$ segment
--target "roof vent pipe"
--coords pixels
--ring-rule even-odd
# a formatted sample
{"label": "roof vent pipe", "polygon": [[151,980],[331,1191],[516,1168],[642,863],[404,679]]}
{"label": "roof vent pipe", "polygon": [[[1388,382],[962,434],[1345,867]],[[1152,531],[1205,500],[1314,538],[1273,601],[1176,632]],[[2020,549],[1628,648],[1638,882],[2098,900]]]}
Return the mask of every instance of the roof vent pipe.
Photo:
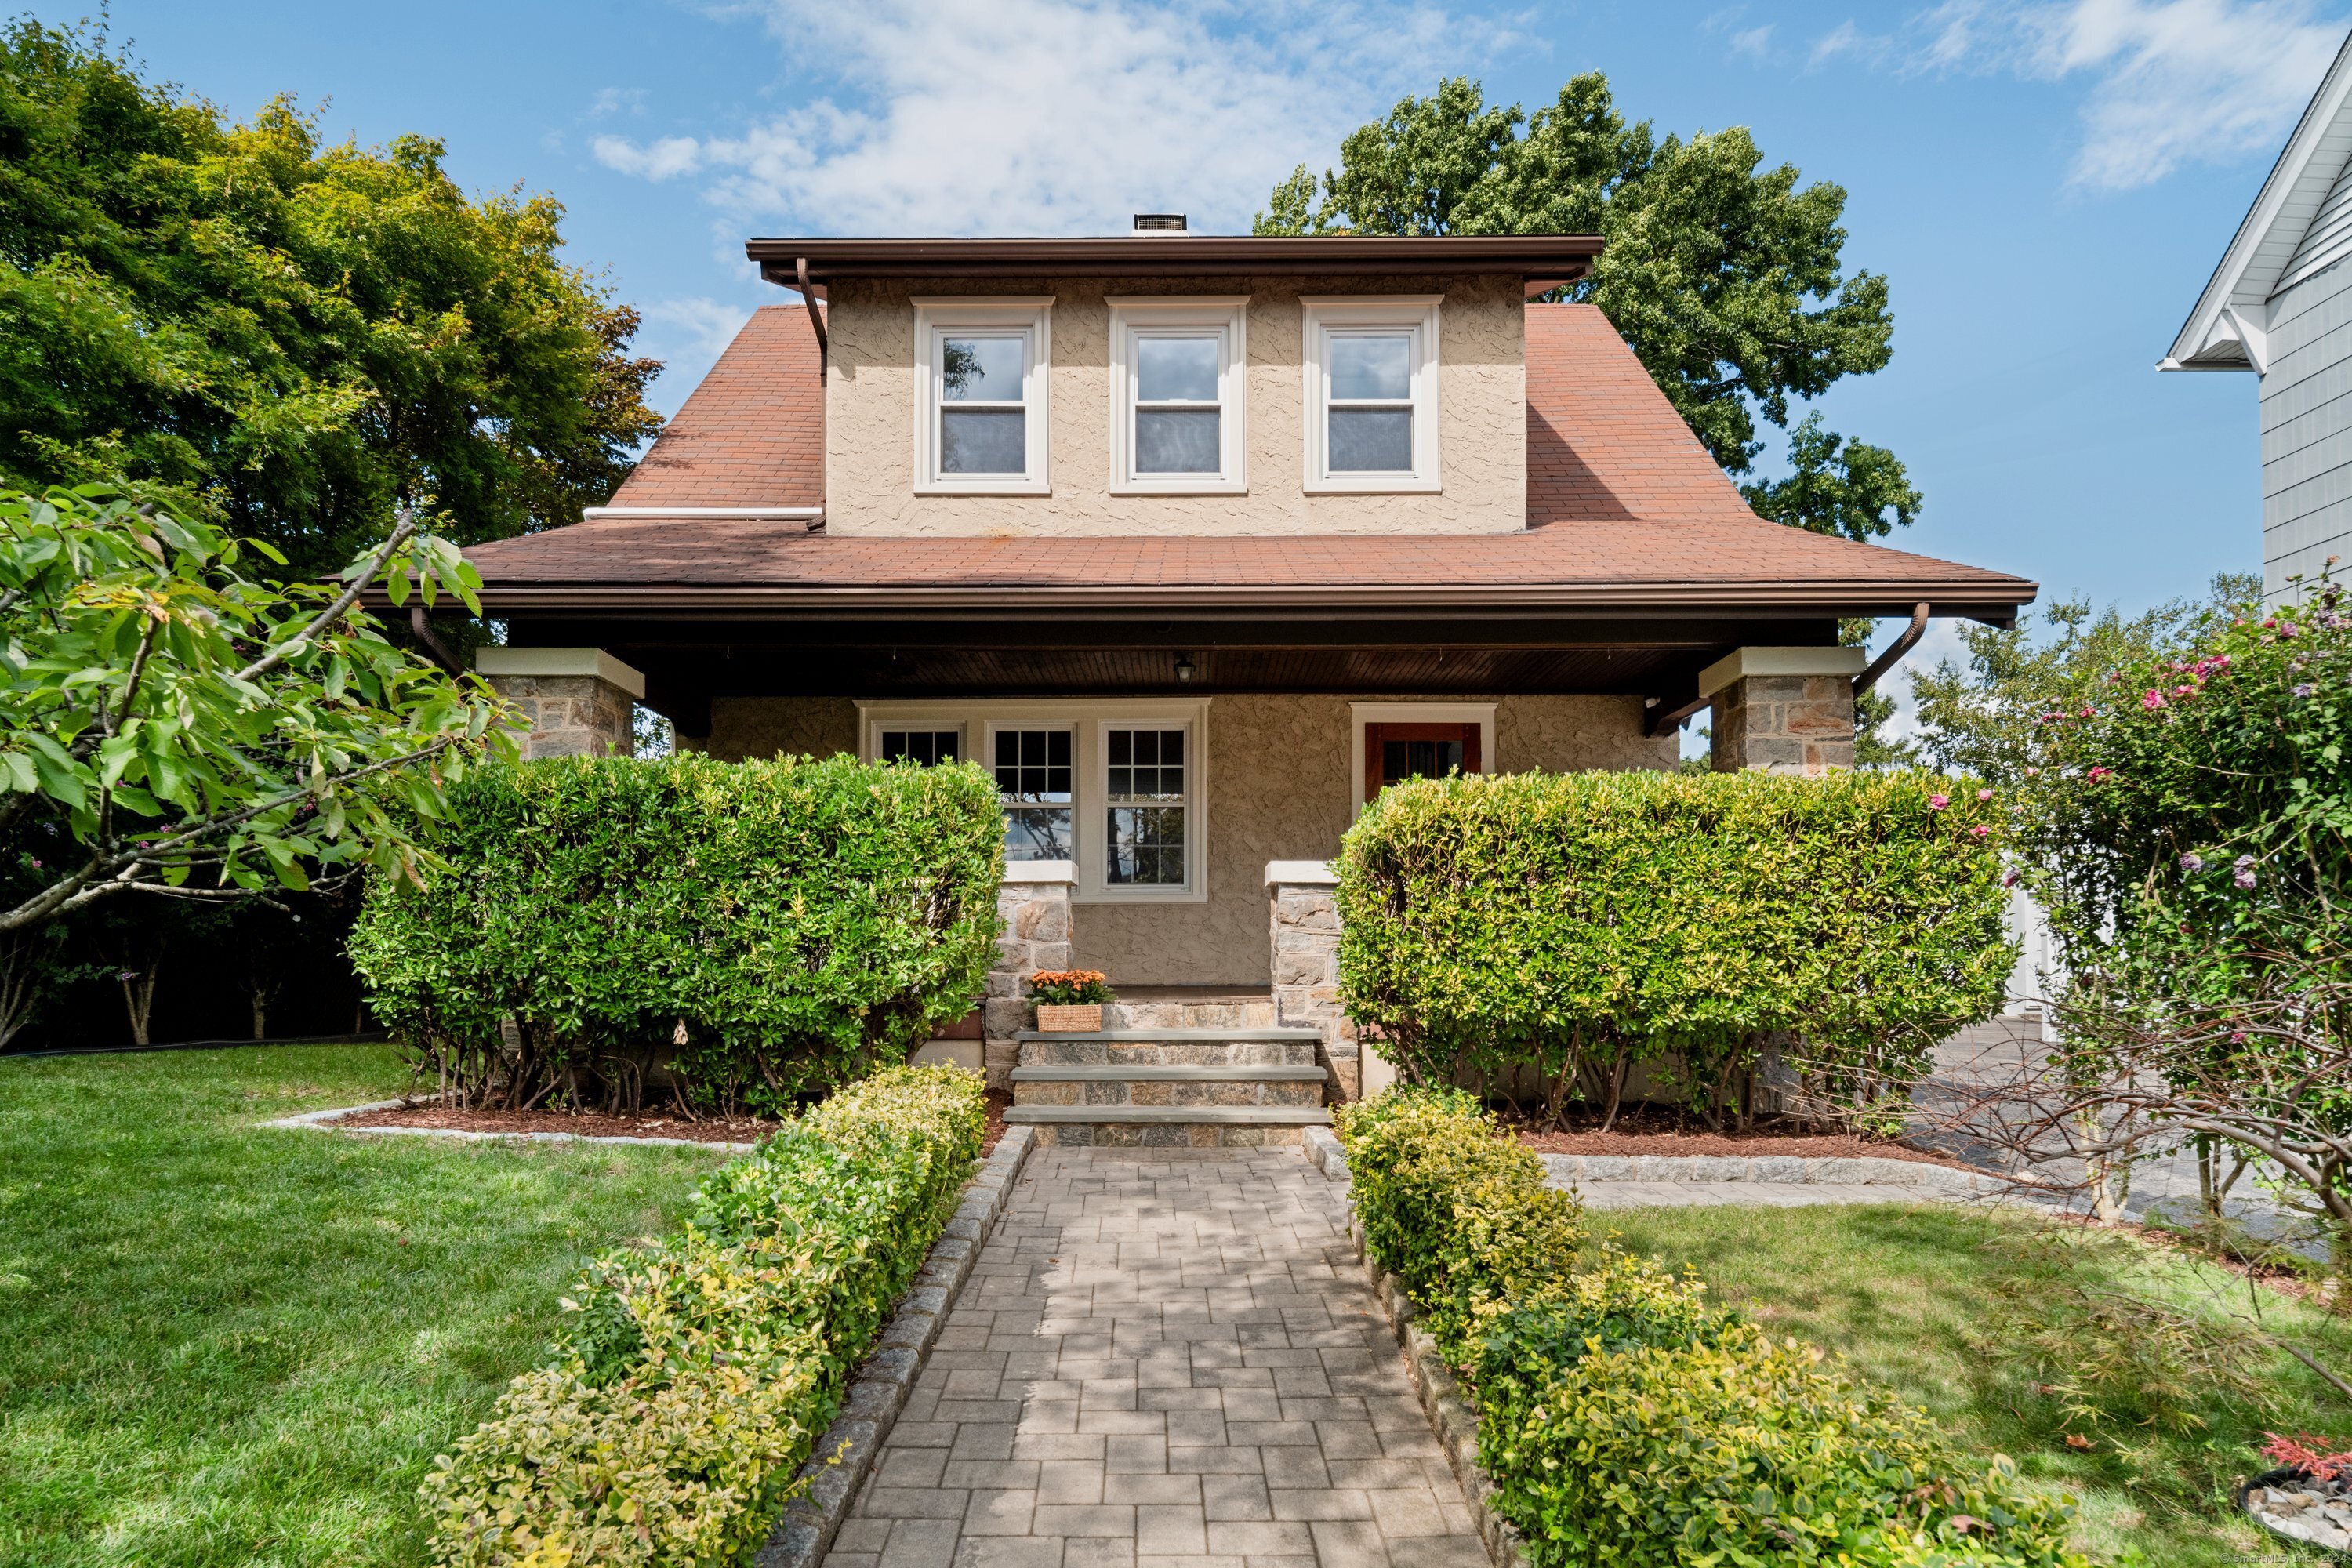
{"label": "roof vent pipe", "polygon": [[1155,232],[1186,232],[1188,228],[1186,214],[1135,214],[1132,222],[1132,231],[1139,234]]}

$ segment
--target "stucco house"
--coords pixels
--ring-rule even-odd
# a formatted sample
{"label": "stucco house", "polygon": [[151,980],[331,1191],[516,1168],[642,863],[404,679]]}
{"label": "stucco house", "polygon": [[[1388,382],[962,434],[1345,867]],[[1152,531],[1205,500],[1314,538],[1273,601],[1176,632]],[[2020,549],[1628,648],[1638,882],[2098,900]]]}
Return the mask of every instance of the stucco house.
{"label": "stucco house", "polygon": [[2293,577],[2316,578],[2331,557],[2352,558],[2352,268],[2344,264],[2352,258],[2352,38],[2347,38],[2167,354],[2158,364],[2160,371],[2248,371],[2257,375],[2261,442],[2264,588],[2274,598],[2289,593]]}
{"label": "stucco house", "polygon": [[[1850,762],[1860,650],[1837,646],[1838,617],[1961,616],[2006,624],[2036,590],[2019,577],[1792,530],[1756,517],[1596,309],[1529,301],[1591,265],[1592,237],[1218,237],[1147,216],[1131,235],[1091,239],[753,239],[749,256],[801,300],[759,310],[615,497],[582,523],[472,550],[508,637],[478,667],[532,715],[534,752],[624,748],[634,701],[669,716],[681,744],[732,759],[785,752],[977,761],[994,771],[1006,804],[1008,934],[977,1055],[1063,1138],[1193,1142],[1291,1137],[1325,1096],[1360,1090],[1357,1043],[1336,1005],[1328,861],[1358,806],[1395,778],[1446,771],[1675,767],[1682,722],[1710,710],[1715,766],[1813,773]],[[1027,1039],[1019,979],[1031,966],[1104,969],[1122,997],[1101,1037]]]}

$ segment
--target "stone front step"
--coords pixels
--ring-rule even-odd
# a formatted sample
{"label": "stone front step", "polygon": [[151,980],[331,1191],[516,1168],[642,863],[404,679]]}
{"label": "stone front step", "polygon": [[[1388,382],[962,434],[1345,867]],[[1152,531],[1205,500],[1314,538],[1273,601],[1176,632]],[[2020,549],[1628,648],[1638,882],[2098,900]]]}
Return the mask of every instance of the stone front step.
{"label": "stone front step", "polygon": [[1014,1069],[1011,1076],[1014,1082],[1076,1081],[1217,1081],[1238,1080],[1274,1081],[1304,1080],[1319,1084],[1327,1080],[1326,1069],[1314,1066],[1264,1066],[1233,1065],[1208,1066],[1075,1065],[1025,1067]]}
{"label": "stone front step", "polygon": [[[1021,1071],[1053,1073],[1060,1069],[1016,1069],[1013,1109],[1076,1108],[1112,1110],[1144,1107],[1172,1111],[1234,1108],[1318,1108],[1324,1100],[1323,1070],[1311,1068],[1312,1077],[1250,1077],[1227,1069],[1211,1069],[1215,1077],[1178,1079],[1133,1076],[1113,1068],[1113,1076],[1084,1079],[1061,1078],[1023,1079]],[[1298,1069],[1268,1069],[1276,1074]]]}
{"label": "stone front step", "polygon": [[1078,1066],[1189,1067],[1315,1067],[1320,1037],[1312,1029],[1270,1027],[1214,1029],[1111,1030],[1088,1033],[1047,1033],[1023,1030],[1017,1036],[1020,1067]]}
{"label": "stone front step", "polygon": [[1328,1113],[1318,1107],[1287,1106],[1015,1105],[1004,1111],[1007,1123],[1034,1125],[1040,1144],[1111,1147],[1255,1147],[1299,1143],[1305,1127],[1328,1124]]}
{"label": "stone front step", "polygon": [[1175,1028],[1240,1029],[1272,1026],[1277,1018],[1271,992],[1239,991],[1210,986],[1121,987],[1119,998],[1105,1006],[1105,1023],[1114,1030]]}

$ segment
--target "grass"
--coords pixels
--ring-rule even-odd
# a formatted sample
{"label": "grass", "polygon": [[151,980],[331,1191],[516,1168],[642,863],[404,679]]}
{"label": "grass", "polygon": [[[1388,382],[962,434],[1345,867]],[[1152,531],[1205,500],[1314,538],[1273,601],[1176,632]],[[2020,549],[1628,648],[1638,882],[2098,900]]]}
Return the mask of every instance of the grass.
{"label": "grass", "polygon": [[265,1119],[399,1093],[405,1075],[383,1047],[298,1047],[0,1062],[0,1566],[75,1568],[88,1564],[408,1564],[425,1559],[415,1490],[431,1458],[485,1415],[507,1380],[535,1362],[553,1326],[560,1288],[581,1257],[618,1240],[671,1229],[718,1152],[656,1146],[488,1143],[257,1128]]}
{"label": "grass", "polygon": [[[2144,1363],[2158,1336],[2139,1327],[2085,1321],[2063,1303],[2072,1286],[2098,1310],[2126,1296],[2161,1302],[2201,1333],[2228,1339],[2235,1315],[2251,1308],[2246,1283],[2183,1254],[2110,1233],[2061,1234],[2019,1215],[1956,1205],[1828,1206],[1786,1209],[1699,1207],[1594,1213],[1627,1249],[1697,1269],[1718,1297],[1738,1303],[1763,1322],[1842,1354],[1855,1370],[1927,1408],[1959,1443],[2015,1457],[2025,1474],[2074,1492],[2082,1501],[2080,1544],[2102,1561],[2189,1568],[2253,1563],[2317,1563],[2316,1553],[2280,1548],[2233,1513],[2230,1488],[2239,1478],[2268,1467],[2254,1452],[2266,1428],[2352,1435],[2352,1405],[2285,1353],[2257,1345],[2224,1361],[2243,1382],[2236,1391],[2191,1374],[2173,1403],[2148,1396],[2158,1377]],[[2326,1316],[2263,1288],[2264,1320],[2340,1373],[2352,1365],[2352,1320]],[[2088,1415],[2053,1389],[2105,1369],[2108,1384]],[[2048,1327],[2054,1355],[2039,1355],[2020,1311]]]}

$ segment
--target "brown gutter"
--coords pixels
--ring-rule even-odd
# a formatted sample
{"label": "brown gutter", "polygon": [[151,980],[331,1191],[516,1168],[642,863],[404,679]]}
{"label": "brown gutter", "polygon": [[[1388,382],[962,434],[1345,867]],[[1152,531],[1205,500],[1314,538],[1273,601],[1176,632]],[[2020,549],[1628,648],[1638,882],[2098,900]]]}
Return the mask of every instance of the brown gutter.
{"label": "brown gutter", "polygon": [[1602,247],[1597,236],[1356,237],[1224,237],[1146,234],[1101,238],[753,238],[745,248],[768,280],[796,287],[804,260],[808,280],[820,284],[850,278],[1116,276],[1181,274],[1187,276],[1345,274],[1502,275],[1560,284],[1584,276]]}
{"label": "brown gutter", "polygon": [[1232,584],[1112,587],[1090,584],[982,583],[966,585],[875,586],[486,584],[480,594],[486,609],[497,614],[590,610],[700,616],[749,613],[851,616],[952,613],[966,618],[1014,620],[1081,618],[1099,620],[1232,611],[1275,613],[1303,618],[1339,618],[1369,613],[1444,612],[1449,618],[1521,618],[1569,611],[1643,611],[1673,615],[1739,609],[1824,616],[1891,615],[1927,601],[1933,614],[2006,623],[2037,595],[2032,584],[1962,582],[1939,584],[1914,580],[1900,584],[1697,584],[1666,581],[1624,584],[1375,584],[1309,586]]}
{"label": "brown gutter", "polygon": [[796,262],[796,286],[806,308],[820,351],[820,382],[824,379],[826,356],[829,351],[829,342],[824,321],[818,308],[810,278],[806,258],[797,258]]}
{"label": "brown gutter", "polygon": [[1853,683],[1853,695],[1858,700],[1874,686],[1877,681],[1919,641],[1929,618],[1931,606],[1927,601],[1915,604],[1908,626],[1894,643],[1867,666]]}

